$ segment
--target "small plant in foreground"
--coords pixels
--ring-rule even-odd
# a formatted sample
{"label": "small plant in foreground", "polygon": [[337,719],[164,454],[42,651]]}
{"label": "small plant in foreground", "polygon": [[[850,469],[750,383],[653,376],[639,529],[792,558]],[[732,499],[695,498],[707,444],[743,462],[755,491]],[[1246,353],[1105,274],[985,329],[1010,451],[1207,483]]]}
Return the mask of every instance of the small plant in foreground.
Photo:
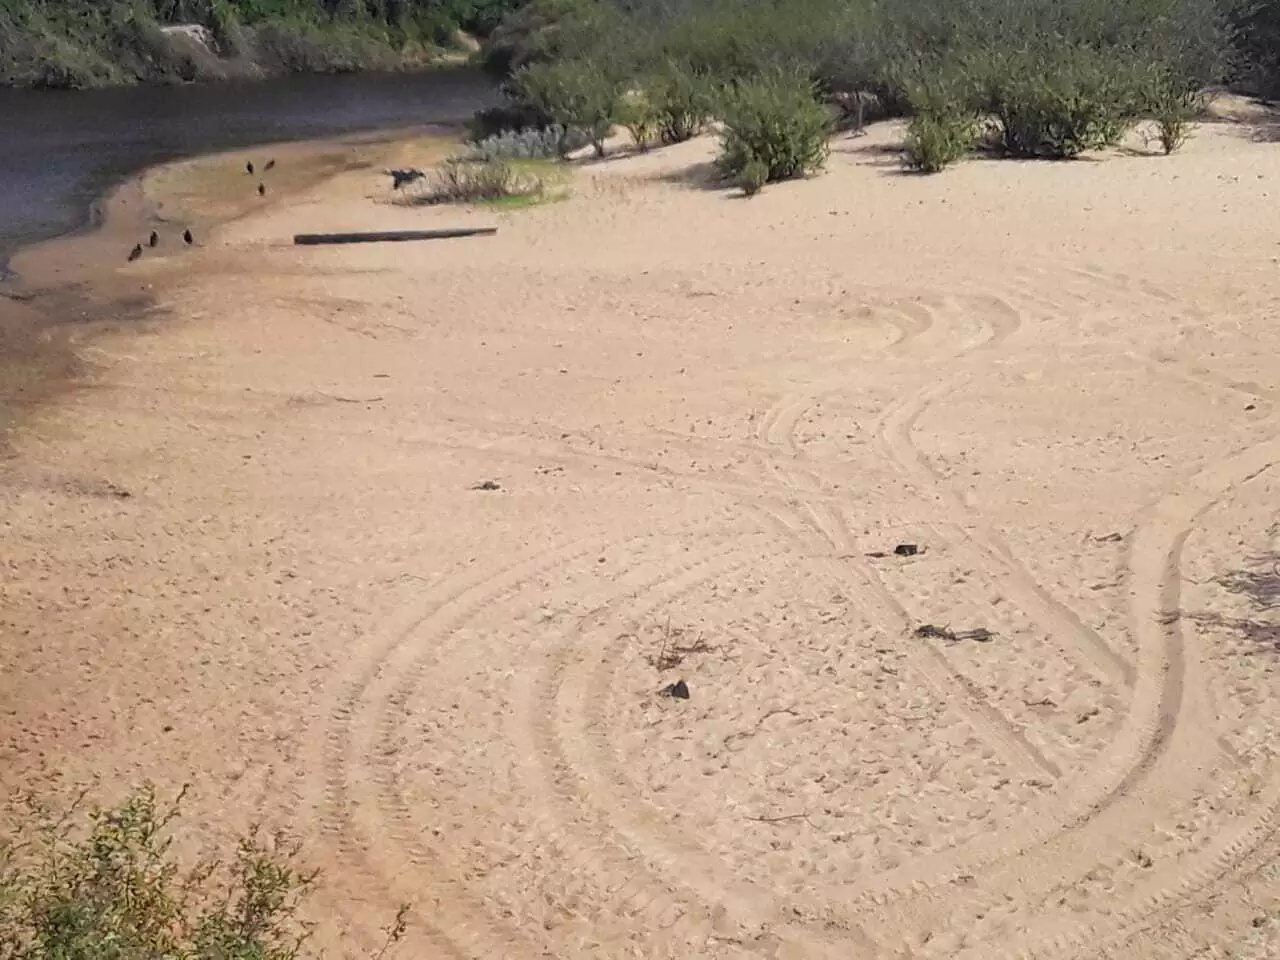
{"label": "small plant in foreground", "polygon": [[717,167],[726,179],[739,180],[749,164],[761,164],[765,170],[765,182],[774,182],[804,176],[822,169],[828,156],[831,115],[818,99],[815,87],[805,74],[799,71],[775,69],[749,80],[741,81],[725,91],[721,113],[723,128]]}
{"label": "small plant in foreground", "polygon": [[[184,872],[172,852],[170,830],[182,798],[163,808],[152,787],[144,787],[115,808],[90,810],[82,819],[77,808],[60,817],[31,802],[16,835],[0,843],[0,956],[8,960],[298,960],[311,931],[297,916],[302,901],[314,886],[317,874],[296,867],[297,847],[278,838],[269,844],[253,834],[241,841],[229,866],[206,862]],[[387,946],[404,937],[407,911],[402,907],[388,933]]]}

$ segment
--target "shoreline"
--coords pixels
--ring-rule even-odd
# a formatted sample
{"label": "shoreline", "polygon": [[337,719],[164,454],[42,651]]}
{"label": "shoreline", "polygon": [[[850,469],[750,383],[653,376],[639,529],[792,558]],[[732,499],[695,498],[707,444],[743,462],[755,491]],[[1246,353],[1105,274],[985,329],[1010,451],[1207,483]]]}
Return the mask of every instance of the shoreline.
{"label": "shoreline", "polygon": [[[462,134],[463,125],[438,122],[323,138],[214,151],[142,167],[114,183],[92,203],[84,222],[72,231],[21,247],[9,257],[0,276],[0,458],[11,454],[13,432],[52,401],[84,385],[93,368],[83,352],[96,337],[118,330],[139,329],[155,316],[159,291],[201,252],[215,246],[220,229],[248,216],[264,213],[318,186],[357,163],[373,164],[370,154],[384,154],[414,142],[450,143]],[[228,187],[245,185],[244,159],[269,154],[279,159],[279,172],[266,199],[247,189],[232,196]],[[142,242],[152,229],[163,235],[158,255],[166,261],[157,271],[155,256],[145,279],[120,269],[133,242]],[[197,240],[190,249],[180,240],[181,231],[190,228]]]}

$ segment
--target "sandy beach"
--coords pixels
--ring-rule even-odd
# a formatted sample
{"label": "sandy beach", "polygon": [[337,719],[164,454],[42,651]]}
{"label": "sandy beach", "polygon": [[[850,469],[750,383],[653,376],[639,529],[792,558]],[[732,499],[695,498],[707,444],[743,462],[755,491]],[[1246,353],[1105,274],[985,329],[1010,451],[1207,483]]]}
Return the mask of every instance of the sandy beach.
{"label": "sandy beach", "polygon": [[[421,138],[279,155],[280,185],[265,200],[244,194],[239,154],[159,168],[125,190],[148,214],[198,223],[198,246],[173,241],[126,265],[128,219],[76,241],[120,248],[95,289],[145,298],[142,321],[101,325],[63,354],[82,379],[15,422],[0,470],[0,786],[62,796],[88,785],[106,802],[148,777],[169,792],[191,782],[182,841],[211,853],[257,822],[296,835],[323,882],[309,909],[329,957],[367,957],[402,900],[414,906],[401,956],[424,958],[703,958],[753,960],[1275,957],[1280,950],[1280,616],[1276,564],[1280,549],[1280,235],[1280,149],[1245,122],[1214,122],[1171,158],[1134,149],[1064,164],[973,160],[928,179],[900,173],[895,122],[835,140],[828,172],[750,199],[704,186],[713,139],[579,167],[569,200],[518,210],[393,206],[381,166],[428,162],[445,148]],[[414,244],[295,248],[295,232],[498,225],[496,237]],[[48,250],[14,263],[38,287]]]}

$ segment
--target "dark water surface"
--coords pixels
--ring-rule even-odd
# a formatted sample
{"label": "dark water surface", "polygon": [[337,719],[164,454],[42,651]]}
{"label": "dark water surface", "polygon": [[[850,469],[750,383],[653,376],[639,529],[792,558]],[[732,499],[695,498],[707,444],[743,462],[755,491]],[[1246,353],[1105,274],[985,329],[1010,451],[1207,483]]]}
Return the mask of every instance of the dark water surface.
{"label": "dark water surface", "polygon": [[269,142],[313,139],[420,124],[462,122],[478,108],[496,100],[496,89],[476,70],[455,69],[410,74],[297,77],[262,82],[117,89],[85,92],[37,92],[0,89],[0,280],[7,260],[17,249],[82,227],[90,221],[94,202],[114,183],[150,165],[187,156]]}

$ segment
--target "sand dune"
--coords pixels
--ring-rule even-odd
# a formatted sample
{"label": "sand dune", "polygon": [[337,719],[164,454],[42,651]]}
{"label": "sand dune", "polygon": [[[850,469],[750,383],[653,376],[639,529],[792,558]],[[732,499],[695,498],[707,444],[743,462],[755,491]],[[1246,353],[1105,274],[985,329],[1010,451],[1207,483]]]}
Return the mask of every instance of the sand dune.
{"label": "sand dune", "polygon": [[[416,907],[404,956],[470,958],[1268,958],[1280,952],[1276,555],[1280,548],[1279,151],[1236,124],[1208,125],[1174,158],[1125,154],[1061,165],[973,160],[932,179],[898,174],[893,124],[836,143],[828,173],[744,200],[697,185],[708,141],[582,168],[571,200],[510,213],[389,207],[379,174],[358,169],[225,226],[178,269],[161,257],[120,268],[157,295],[163,322],[94,343],[92,384],[21,432],[0,481],[5,543],[0,688],[4,784],[64,788],[96,778],[107,797],[142,777],[194,785],[189,843],[217,845],[255,820],[294,831],[326,878],[314,912],[332,956],[361,956],[402,899]],[[497,237],[435,244],[295,249],[295,231],[498,223]],[[688,700],[660,695],[683,679]]]}

